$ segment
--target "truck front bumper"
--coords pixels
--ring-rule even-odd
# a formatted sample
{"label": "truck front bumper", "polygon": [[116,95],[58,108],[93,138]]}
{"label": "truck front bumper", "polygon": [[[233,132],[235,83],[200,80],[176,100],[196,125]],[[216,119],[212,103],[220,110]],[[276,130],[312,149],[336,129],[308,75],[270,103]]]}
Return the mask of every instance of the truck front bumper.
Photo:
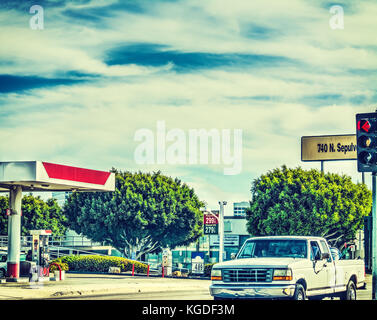
{"label": "truck front bumper", "polygon": [[216,298],[231,298],[235,299],[239,298],[258,299],[274,299],[289,298],[293,297],[295,290],[295,284],[279,285],[259,285],[247,286],[235,285],[215,284],[211,284],[209,290],[210,290],[210,294]]}

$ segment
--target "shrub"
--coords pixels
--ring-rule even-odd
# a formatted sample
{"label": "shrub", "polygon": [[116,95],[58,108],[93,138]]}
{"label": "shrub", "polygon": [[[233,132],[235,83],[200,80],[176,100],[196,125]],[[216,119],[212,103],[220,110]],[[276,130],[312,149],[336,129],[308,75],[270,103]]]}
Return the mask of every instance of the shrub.
{"label": "shrub", "polygon": [[131,271],[133,263],[135,265],[135,269],[134,269],[136,273],[147,273],[147,265],[141,262],[135,261],[120,257],[107,256],[89,255],[73,255],[61,257],[53,261],[54,262],[67,264],[70,271],[95,272],[108,272],[109,267],[119,267],[122,272]]}
{"label": "shrub", "polygon": [[50,269],[49,267],[50,272],[53,272],[59,270],[59,268],[54,264],[51,263],[55,263],[59,265],[62,271],[68,271],[69,269],[69,267],[67,263],[54,261],[50,263]]}

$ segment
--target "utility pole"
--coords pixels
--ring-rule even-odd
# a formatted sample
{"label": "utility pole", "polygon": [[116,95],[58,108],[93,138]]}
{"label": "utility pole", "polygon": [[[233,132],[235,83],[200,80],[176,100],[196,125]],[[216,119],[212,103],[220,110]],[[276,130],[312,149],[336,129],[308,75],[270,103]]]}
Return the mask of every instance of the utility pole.
{"label": "utility pole", "polygon": [[224,205],[228,204],[227,203],[226,201],[219,201],[220,208],[219,217],[219,238],[220,242],[219,247],[219,262],[223,262],[224,244]]}
{"label": "utility pole", "polygon": [[377,227],[377,213],[376,208],[377,202],[377,193],[376,174],[374,171],[372,174],[372,201],[373,199],[372,208],[372,243],[372,300],[377,300],[377,233],[376,235]]}
{"label": "utility pole", "polygon": [[377,109],[376,112],[356,114],[356,127],[357,149],[357,161],[358,171],[363,173],[368,172],[372,172],[372,221],[371,225],[372,243],[371,242],[372,252],[371,254],[372,258],[372,299],[377,301],[377,183],[376,179],[377,169]]}

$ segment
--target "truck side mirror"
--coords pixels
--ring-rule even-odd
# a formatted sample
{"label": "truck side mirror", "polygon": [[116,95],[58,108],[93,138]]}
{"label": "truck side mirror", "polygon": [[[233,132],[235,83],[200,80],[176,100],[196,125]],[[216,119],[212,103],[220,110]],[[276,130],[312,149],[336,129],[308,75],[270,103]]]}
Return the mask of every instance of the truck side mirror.
{"label": "truck side mirror", "polygon": [[330,258],[330,254],[326,252],[327,253],[322,253],[321,255],[321,259],[324,260],[326,260]]}
{"label": "truck side mirror", "polygon": [[235,253],[231,253],[231,258],[233,261],[236,257],[236,254]]}

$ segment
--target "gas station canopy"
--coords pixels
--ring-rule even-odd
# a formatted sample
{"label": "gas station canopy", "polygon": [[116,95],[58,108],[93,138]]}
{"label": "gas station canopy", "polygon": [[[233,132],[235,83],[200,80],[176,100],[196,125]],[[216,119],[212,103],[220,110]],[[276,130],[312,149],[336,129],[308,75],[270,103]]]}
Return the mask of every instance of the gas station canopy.
{"label": "gas station canopy", "polygon": [[0,192],[8,191],[15,186],[21,186],[23,191],[87,191],[115,191],[115,174],[110,172],[87,169],[63,165],[40,161],[15,161],[13,162],[0,162]]}
{"label": "gas station canopy", "polygon": [[[7,275],[12,281],[19,279],[20,269],[20,249],[21,219],[22,191],[43,191],[47,192],[52,191],[98,191],[102,192],[111,191],[115,191],[115,174],[110,172],[87,169],[63,165],[40,161],[14,161],[12,162],[0,162],[0,192],[9,192],[8,240]],[[47,235],[47,233],[38,235]]]}

